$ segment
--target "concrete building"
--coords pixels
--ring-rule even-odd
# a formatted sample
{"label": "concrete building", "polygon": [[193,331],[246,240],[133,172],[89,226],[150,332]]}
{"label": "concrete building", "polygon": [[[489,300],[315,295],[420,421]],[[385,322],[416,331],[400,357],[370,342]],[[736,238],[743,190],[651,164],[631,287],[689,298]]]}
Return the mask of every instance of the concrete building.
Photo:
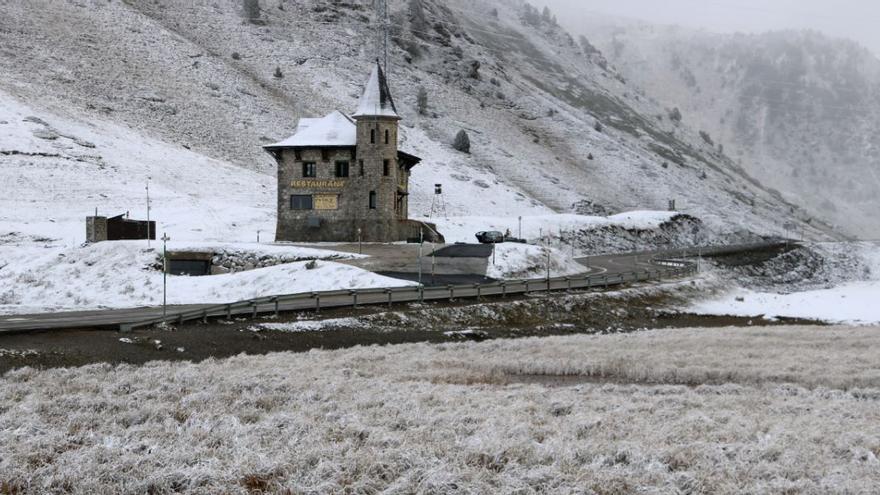
{"label": "concrete building", "polygon": [[[400,120],[382,68],[376,63],[355,113],[351,117],[337,110],[322,118],[304,118],[299,121],[295,134],[286,140],[264,147],[278,163],[278,195],[276,240],[300,242],[351,242],[360,239],[366,242],[394,242],[418,236],[423,224],[408,220],[408,203],[410,170],[422,160],[398,149],[398,125]],[[424,229],[425,238],[431,237],[431,229]]]}

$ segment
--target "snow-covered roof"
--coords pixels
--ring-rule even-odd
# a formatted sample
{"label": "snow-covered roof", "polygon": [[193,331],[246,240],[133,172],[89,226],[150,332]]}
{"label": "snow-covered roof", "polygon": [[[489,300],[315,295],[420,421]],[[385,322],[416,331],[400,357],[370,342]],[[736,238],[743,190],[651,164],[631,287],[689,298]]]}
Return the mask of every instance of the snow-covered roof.
{"label": "snow-covered roof", "polygon": [[359,102],[357,110],[352,117],[387,117],[400,118],[396,110],[387,82],[385,75],[377,61],[372,71],[371,75],[364,92]]}
{"label": "snow-covered roof", "polygon": [[341,147],[356,146],[357,142],[356,124],[350,117],[337,110],[322,118],[301,118],[294,135],[281,142],[265,146],[267,149],[280,148],[305,147]]}

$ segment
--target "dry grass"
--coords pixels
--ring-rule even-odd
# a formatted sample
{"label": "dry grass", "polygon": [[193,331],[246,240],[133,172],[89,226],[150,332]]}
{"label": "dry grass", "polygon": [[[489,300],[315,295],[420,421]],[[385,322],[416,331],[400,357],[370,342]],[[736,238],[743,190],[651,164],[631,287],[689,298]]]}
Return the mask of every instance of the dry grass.
{"label": "dry grass", "polygon": [[[189,492],[392,493],[871,493],[880,483],[880,380],[877,369],[880,334],[876,328],[759,328],[745,329],[655,331],[628,335],[566,337],[434,346],[423,344],[237,358],[198,364],[156,363],[140,367],[98,365],[69,370],[21,370],[9,373],[0,382],[0,487],[12,492],[143,493]],[[585,383],[569,386],[509,383],[512,373],[551,376],[581,375]]]}

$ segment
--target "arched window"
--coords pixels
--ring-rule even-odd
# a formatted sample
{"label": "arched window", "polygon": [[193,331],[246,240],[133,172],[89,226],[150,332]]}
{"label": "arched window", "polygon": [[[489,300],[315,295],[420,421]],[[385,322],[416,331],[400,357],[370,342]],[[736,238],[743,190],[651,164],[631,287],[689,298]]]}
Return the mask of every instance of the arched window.
{"label": "arched window", "polygon": [[390,140],[390,132],[387,128],[385,131],[385,143],[386,145],[389,144]]}

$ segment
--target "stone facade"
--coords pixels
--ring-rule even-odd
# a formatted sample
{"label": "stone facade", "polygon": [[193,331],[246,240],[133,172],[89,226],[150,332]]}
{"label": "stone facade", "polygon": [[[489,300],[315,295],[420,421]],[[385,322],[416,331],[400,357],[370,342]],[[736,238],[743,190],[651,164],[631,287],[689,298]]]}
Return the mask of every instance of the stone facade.
{"label": "stone facade", "polygon": [[102,242],[108,240],[107,217],[97,216],[90,216],[86,218],[86,242],[91,243]]}
{"label": "stone facade", "polygon": [[381,71],[378,66],[374,71],[357,114],[353,118],[337,112],[320,119],[303,119],[296,134],[284,142],[265,147],[278,162],[278,210],[276,240],[296,242],[392,242],[405,240],[420,229],[417,223],[407,220],[410,169],[421,160],[398,150],[398,118]]}

